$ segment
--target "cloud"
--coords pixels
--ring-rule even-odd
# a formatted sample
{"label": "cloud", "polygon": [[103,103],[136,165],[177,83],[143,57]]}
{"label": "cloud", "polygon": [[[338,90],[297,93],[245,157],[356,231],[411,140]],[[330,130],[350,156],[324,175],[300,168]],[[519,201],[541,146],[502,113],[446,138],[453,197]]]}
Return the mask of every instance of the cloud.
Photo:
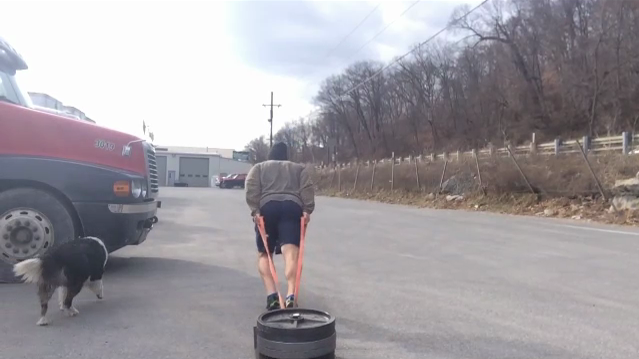
{"label": "cloud", "polygon": [[[455,0],[438,0],[434,1],[423,1],[412,7],[403,17],[399,19],[382,35],[376,40],[376,45],[395,48],[402,54],[408,51],[417,44],[426,40],[439,31],[447,26],[455,9],[459,6],[465,3],[470,3],[479,2],[479,0],[471,0],[467,1]],[[409,2],[399,2],[393,4],[392,10],[387,8],[386,12],[389,16],[387,23],[395,20],[399,15],[403,11],[410,5]],[[438,39],[446,38],[452,33],[448,31],[438,36]]]}
{"label": "cloud", "polygon": [[[229,16],[228,30],[233,36],[235,49],[246,64],[277,75],[304,78],[322,78],[358,60],[389,60],[394,56],[404,53],[417,43],[424,40],[446,25],[455,7],[464,3],[460,1],[440,0],[436,1],[423,1],[415,5],[402,18],[396,19],[414,1],[399,1],[385,2],[367,19],[365,23],[328,57],[328,53],[375,7],[377,2],[357,1],[239,1],[229,4]],[[355,55],[353,54],[393,20],[397,20],[385,32]]]}
{"label": "cloud", "polygon": [[[337,51],[328,59],[326,55],[373,7],[370,3],[357,1],[349,2],[271,1],[239,1],[232,4],[229,10],[232,19],[229,23],[229,33],[233,34],[236,50],[247,64],[278,75],[302,77],[311,76],[324,68],[339,66],[348,54],[347,48],[365,41],[374,34],[375,30],[383,26],[383,19],[380,11],[373,14],[361,28]],[[365,58],[376,57],[375,49],[369,48],[362,52],[360,57]]]}
{"label": "cloud", "polygon": [[153,125],[159,142],[176,145],[199,145],[240,148],[252,138],[268,132],[268,109],[261,106],[269,100],[270,91],[275,91],[275,102],[284,104],[275,111],[275,131],[286,121],[307,115],[312,107],[309,103],[321,80],[356,60],[387,60],[406,51],[417,41],[421,41],[445,25],[453,8],[450,1],[423,0],[362,51],[353,56],[354,52],[409,6],[412,2],[386,1],[330,57],[326,56],[378,3],[361,1],[175,1],[150,3],[145,1],[117,2],[111,1],[49,2],[38,3],[38,11],[33,12],[33,2],[19,0],[3,2],[3,9],[12,14],[0,23],[0,31],[26,58],[31,68],[21,76],[28,90],[47,92],[68,104],[78,107],[101,124],[131,132],[139,132],[142,119]]}

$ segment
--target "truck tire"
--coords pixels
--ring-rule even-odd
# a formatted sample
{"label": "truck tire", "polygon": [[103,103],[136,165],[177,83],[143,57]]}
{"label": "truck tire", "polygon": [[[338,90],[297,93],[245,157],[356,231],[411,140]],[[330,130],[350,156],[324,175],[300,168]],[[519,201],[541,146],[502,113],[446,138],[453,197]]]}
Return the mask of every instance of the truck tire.
{"label": "truck tire", "polygon": [[61,244],[72,240],[76,237],[75,228],[72,215],[63,203],[50,193],[43,190],[31,188],[15,188],[0,193],[0,283],[15,283],[21,280],[13,274],[12,266],[20,261],[42,255]]}

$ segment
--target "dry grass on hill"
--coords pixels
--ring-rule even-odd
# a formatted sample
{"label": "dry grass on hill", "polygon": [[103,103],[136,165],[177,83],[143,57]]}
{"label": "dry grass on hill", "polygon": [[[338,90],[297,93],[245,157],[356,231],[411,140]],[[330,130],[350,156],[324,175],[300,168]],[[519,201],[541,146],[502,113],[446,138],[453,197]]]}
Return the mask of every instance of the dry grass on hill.
{"label": "dry grass on hill", "polygon": [[[447,163],[444,179],[445,189],[440,195],[439,188],[445,162],[418,163],[419,183],[418,188],[415,163],[395,164],[392,177],[390,163],[376,164],[372,187],[373,166],[359,165],[359,173],[356,166],[342,168],[339,172],[329,169],[316,169],[315,184],[320,194],[436,208],[477,210],[529,215],[540,215],[634,225],[639,222],[639,216],[632,212],[608,213],[609,204],[602,199],[595,181],[582,157],[578,155],[564,155],[557,157],[517,157],[517,162],[533,188],[540,196],[534,196],[510,157],[479,159],[479,167],[484,191],[480,189],[476,162],[472,157]],[[624,156],[609,154],[589,157],[590,162],[607,195],[615,180],[633,177],[639,169],[639,156]],[[452,200],[446,198],[448,194],[462,195],[464,200]]]}

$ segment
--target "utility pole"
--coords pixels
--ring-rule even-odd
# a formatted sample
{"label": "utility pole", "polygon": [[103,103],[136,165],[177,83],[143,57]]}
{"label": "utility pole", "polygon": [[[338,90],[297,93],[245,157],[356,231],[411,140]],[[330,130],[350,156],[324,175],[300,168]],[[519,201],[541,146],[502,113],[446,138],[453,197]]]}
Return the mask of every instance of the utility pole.
{"label": "utility pole", "polygon": [[273,141],[273,107],[281,107],[281,104],[274,105],[273,102],[273,93],[271,90],[271,97],[270,104],[266,104],[262,106],[266,107],[270,107],[270,117],[268,121],[270,122],[270,147],[272,147]]}

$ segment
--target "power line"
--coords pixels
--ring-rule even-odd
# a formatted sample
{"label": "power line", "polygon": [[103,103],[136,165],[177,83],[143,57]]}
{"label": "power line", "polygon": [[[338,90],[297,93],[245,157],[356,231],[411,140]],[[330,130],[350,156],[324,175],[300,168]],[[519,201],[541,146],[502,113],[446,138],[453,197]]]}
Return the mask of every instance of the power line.
{"label": "power line", "polygon": [[[381,1],[353,28],[346,36],[345,35],[336,46],[329,50],[325,56],[325,59],[328,59],[332,53],[344,43],[357,29],[362,26],[370,16],[382,5],[383,1]],[[308,82],[304,87],[302,92],[304,92],[310,85]],[[302,80],[305,78],[310,77],[310,73],[305,76],[303,76]]]}
{"label": "power line", "polygon": [[[325,60],[338,48],[360,27],[366,22],[378,8],[382,5],[383,1],[380,1],[349,33],[342,38],[338,44],[328,51],[325,56]],[[271,144],[272,142],[272,106],[271,109],[271,117],[269,121],[271,124]],[[304,92],[309,86],[308,82],[304,87],[302,92]],[[265,106],[270,106],[268,105],[262,105]],[[306,75],[309,76],[311,75]]]}
{"label": "power line", "polygon": [[327,58],[352,35],[369,17],[381,6],[382,2],[380,1],[352,30],[334,47],[330,50],[328,52],[326,56]]}
{"label": "power line", "polygon": [[[488,2],[490,0],[484,0],[484,1],[469,11],[465,14],[451,22],[445,27],[424,41],[419,44],[411,50],[406,53],[390,63],[363,81],[357,85],[340,95],[340,96],[344,96],[357,89],[371,80],[376,77],[384,71],[400,61],[404,58],[432,40],[447,30],[453,25],[468,16]],[[401,14],[407,13],[406,12],[419,1],[414,3]],[[312,110],[312,113],[316,113],[320,111],[320,109]],[[307,117],[310,118],[311,114]]]}
{"label": "power line", "polygon": [[382,30],[375,35],[365,43],[348,58],[347,61],[351,60],[352,58],[368,45],[382,34],[391,26],[398,20],[402,17],[413,7],[418,4],[422,0],[418,0],[413,3],[407,8],[396,18],[391,22],[385,26]]}
{"label": "power line", "polygon": [[371,80],[376,77],[387,69],[394,65],[413,52],[434,39],[436,37],[447,30],[452,26],[459,21],[463,19],[478,9],[490,0],[484,0],[484,1],[472,9],[462,16],[448,24],[448,25],[424,41],[419,44],[411,50],[393,61],[357,85],[346,91],[339,96],[344,96],[357,89],[367,83]]}
{"label": "power line", "polygon": [[[402,17],[411,9],[422,0],[417,0],[404,10],[401,14],[365,43],[349,57],[346,61],[348,61],[354,57],[358,53],[367,46],[373,41],[380,36],[398,20]],[[329,52],[326,57],[342,44],[345,40],[361,26],[376,10],[382,4],[381,0],[367,15],[356,27],[331,50]],[[312,114],[320,111],[316,109],[311,111],[311,115],[306,118],[310,118]],[[304,89],[308,88],[309,85],[308,82]]]}
{"label": "power line", "polygon": [[[404,54],[381,69],[357,85],[346,91],[339,96],[344,96],[357,89],[371,80],[376,77],[387,69],[394,65],[413,52],[429,42],[447,30],[452,26],[461,20],[465,18],[474,12],[488,2],[490,0],[484,0],[478,5],[460,17],[451,22],[445,27],[424,41],[420,43],[415,47],[411,50]],[[320,111],[320,109],[311,110],[311,114],[306,118],[310,119],[311,115]],[[402,15],[406,12],[418,2],[414,3],[402,13]],[[389,27],[388,24],[385,29]],[[374,38],[369,41],[370,43]]]}

